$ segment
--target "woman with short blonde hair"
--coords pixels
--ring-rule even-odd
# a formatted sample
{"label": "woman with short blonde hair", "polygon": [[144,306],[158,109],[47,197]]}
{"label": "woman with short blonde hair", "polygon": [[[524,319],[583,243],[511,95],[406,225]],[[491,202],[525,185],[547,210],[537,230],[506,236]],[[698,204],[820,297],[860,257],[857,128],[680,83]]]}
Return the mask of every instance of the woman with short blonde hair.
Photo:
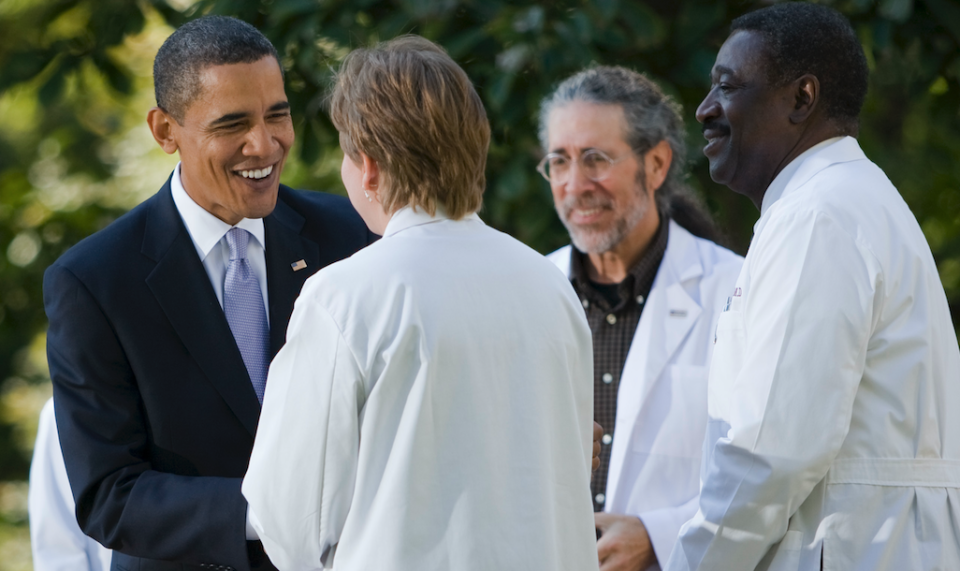
{"label": "woman with short blonde hair", "polygon": [[361,151],[380,166],[381,177],[380,202],[386,211],[394,211],[403,206],[421,208],[433,216],[439,204],[451,219],[458,220],[480,209],[485,185],[485,166],[490,137],[490,129],[485,110],[466,73],[438,46],[418,36],[403,36],[372,49],[358,49],[346,56],[336,77],[336,86],[330,99],[330,116],[339,133],[343,151],[353,162],[360,163]]}
{"label": "woman with short blonde hair", "polygon": [[487,227],[475,213],[481,205],[489,130],[483,107],[467,76],[441,48],[421,38],[409,36],[349,54],[341,66],[330,103],[344,153],[341,175],[352,202],[371,229],[384,238],[350,258],[324,268],[306,282],[291,319],[286,344],[271,366],[255,444],[243,491],[250,504],[250,519],[272,561],[281,571],[329,568],[351,570],[591,570],[598,566],[589,482],[592,447],[592,348],[589,327],[569,281],[545,258],[508,236]]}

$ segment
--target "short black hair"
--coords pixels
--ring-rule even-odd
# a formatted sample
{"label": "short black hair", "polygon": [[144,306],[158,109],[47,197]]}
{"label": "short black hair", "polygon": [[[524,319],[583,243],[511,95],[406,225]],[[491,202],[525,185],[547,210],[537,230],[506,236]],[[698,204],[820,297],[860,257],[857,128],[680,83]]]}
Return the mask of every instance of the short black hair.
{"label": "short black hair", "polygon": [[741,30],[761,33],[766,39],[768,72],[772,83],[782,86],[805,74],[811,74],[818,78],[821,89],[821,98],[827,117],[836,121],[843,126],[851,126],[855,131],[868,88],[868,66],[862,46],[848,20],[834,9],[821,5],[797,2],[784,2],[748,13],[734,20],[731,26],[731,34]]}
{"label": "short black hair", "polygon": [[279,62],[278,53],[270,41],[253,26],[236,18],[223,16],[204,16],[183,25],[164,41],[155,58],[153,71],[157,106],[164,110],[182,124],[187,109],[200,92],[200,73],[208,67],[219,65],[256,62],[267,56],[273,56]]}

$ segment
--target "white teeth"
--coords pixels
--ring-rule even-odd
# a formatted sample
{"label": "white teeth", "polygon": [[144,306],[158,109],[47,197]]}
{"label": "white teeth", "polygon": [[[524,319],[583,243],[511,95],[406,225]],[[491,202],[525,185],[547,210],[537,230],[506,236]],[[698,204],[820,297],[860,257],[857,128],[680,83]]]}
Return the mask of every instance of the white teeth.
{"label": "white teeth", "polygon": [[272,165],[262,169],[248,170],[240,171],[239,174],[245,178],[257,180],[262,179],[268,176],[272,173],[273,167]]}

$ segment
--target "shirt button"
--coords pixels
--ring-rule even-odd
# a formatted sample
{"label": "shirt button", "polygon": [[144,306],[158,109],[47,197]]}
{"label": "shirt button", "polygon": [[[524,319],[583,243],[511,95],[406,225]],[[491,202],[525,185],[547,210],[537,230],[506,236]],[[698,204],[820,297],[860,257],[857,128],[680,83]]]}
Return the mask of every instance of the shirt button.
{"label": "shirt button", "polygon": [[595,500],[597,504],[603,504],[605,501],[605,495],[602,493],[600,493],[595,496]]}
{"label": "shirt button", "polygon": [[604,373],[602,376],[602,381],[606,384],[611,384],[613,380],[613,378],[612,374],[608,373]]}
{"label": "shirt button", "polygon": [[604,434],[602,437],[602,443],[605,445],[609,445],[612,441],[612,436],[609,434]]}
{"label": "shirt button", "polygon": [[638,304],[644,304],[645,300],[644,296],[643,295],[639,295],[636,299]]}
{"label": "shirt button", "polygon": [[582,301],[582,305],[585,309],[589,308],[589,306],[590,304],[588,299],[583,299]]}
{"label": "shirt button", "polygon": [[606,317],[606,321],[611,325],[614,325],[617,321],[617,317],[613,314],[608,314]]}

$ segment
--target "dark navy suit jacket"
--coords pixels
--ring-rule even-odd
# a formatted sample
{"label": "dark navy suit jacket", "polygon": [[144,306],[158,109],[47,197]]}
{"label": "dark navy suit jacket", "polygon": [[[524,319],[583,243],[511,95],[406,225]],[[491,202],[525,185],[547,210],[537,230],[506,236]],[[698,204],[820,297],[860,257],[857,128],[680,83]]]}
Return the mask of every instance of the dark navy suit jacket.
{"label": "dark navy suit jacket", "polygon": [[[173,201],[168,181],[161,191],[104,229],[74,246],[44,273],[44,304],[49,319],[48,352],[60,438],[82,530],[115,552],[112,568],[132,571],[204,569],[273,570],[258,543],[245,541],[246,502],[239,491],[252,448],[260,407],[240,354],[206,272]],[[276,209],[264,221],[272,356],[281,348],[294,303],[305,280],[319,269],[356,252],[375,238],[345,198],[316,192],[295,191],[281,185]],[[304,259],[307,269],[294,271],[291,264]]]}

